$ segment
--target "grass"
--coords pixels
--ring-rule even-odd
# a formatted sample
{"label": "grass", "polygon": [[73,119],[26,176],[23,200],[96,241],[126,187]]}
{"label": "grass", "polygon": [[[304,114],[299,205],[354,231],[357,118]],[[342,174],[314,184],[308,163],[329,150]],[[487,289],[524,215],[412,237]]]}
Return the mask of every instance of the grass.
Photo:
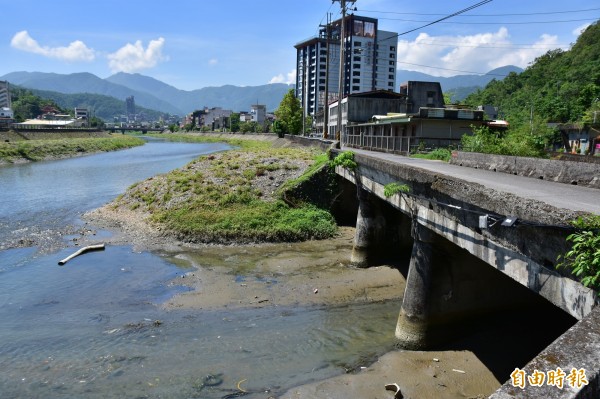
{"label": "grass", "polygon": [[[203,156],[182,168],[145,181],[129,189],[124,196],[116,201],[117,205],[149,212],[152,220],[172,232],[180,238],[196,242],[242,243],[247,242],[285,242],[327,238],[336,234],[337,228],[334,218],[329,212],[310,204],[290,205],[280,199],[282,193],[306,180],[328,161],[327,155],[312,148],[273,148],[269,142],[236,139],[226,141],[238,148],[232,150]],[[287,180],[277,191],[271,184],[277,174],[298,170],[301,164],[306,163],[311,165],[299,178]],[[168,135],[171,140],[183,139],[187,141],[225,141],[221,139],[183,135]]]}
{"label": "grass", "polygon": [[11,163],[19,160],[38,161],[47,159],[68,157],[83,153],[87,153],[107,151],[114,151],[144,144],[144,140],[133,137],[120,135],[120,136],[97,138],[80,138],[58,139],[36,140],[27,140],[12,142],[0,142],[0,160]]}
{"label": "grass", "polygon": [[446,148],[438,148],[426,154],[412,154],[411,157],[416,158],[435,160],[439,160],[447,162],[451,159],[451,150],[450,150]]}

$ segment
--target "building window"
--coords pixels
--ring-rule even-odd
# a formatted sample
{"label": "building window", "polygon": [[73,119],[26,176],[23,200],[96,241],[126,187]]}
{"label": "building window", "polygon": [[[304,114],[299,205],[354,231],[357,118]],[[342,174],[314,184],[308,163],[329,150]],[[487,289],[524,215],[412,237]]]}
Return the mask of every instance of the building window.
{"label": "building window", "polygon": [[352,91],[359,91],[360,89],[360,87],[358,86],[352,86]]}
{"label": "building window", "polygon": [[353,64],[353,68],[356,69],[360,69],[361,67],[361,65],[359,64]]}
{"label": "building window", "polygon": [[356,84],[360,84],[360,79],[354,78],[352,81],[352,83]]}
{"label": "building window", "polygon": [[325,63],[326,61],[326,57],[322,57],[320,58],[320,62],[321,62]]}
{"label": "building window", "polygon": [[353,71],[352,76],[360,76],[360,71]]}
{"label": "building window", "polygon": [[359,47],[363,44],[359,41],[355,41],[354,44],[355,47]]}
{"label": "building window", "polygon": [[391,59],[395,58],[395,54],[394,53],[390,53],[389,58],[393,58]]}
{"label": "building window", "polygon": [[395,61],[391,60],[389,61],[389,65],[393,65],[391,66],[395,65]]}
{"label": "building window", "polygon": [[390,46],[390,51],[396,51],[396,50],[395,46]]}
{"label": "building window", "polygon": [[394,84],[393,82],[389,82],[388,85],[388,86],[393,88]]}
{"label": "building window", "polygon": [[319,74],[319,76],[326,76],[326,72],[322,71],[320,71]]}
{"label": "building window", "polygon": [[393,80],[394,78],[394,76],[392,75],[388,75],[388,79]]}
{"label": "building window", "polygon": [[427,91],[427,106],[429,107],[433,107],[434,105],[434,100],[435,92],[433,91]]}
{"label": "building window", "polygon": [[354,56],[353,60],[359,62],[361,61],[361,57],[359,56]]}
{"label": "building window", "polygon": [[389,71],[391,73],[395,72],[394,71],[394,68],[389,68],[388,72]]}
{"label": "building window", "polygon": [[319,83],[322,84],[326,83],[325,82],[325,79],[319,79]]}

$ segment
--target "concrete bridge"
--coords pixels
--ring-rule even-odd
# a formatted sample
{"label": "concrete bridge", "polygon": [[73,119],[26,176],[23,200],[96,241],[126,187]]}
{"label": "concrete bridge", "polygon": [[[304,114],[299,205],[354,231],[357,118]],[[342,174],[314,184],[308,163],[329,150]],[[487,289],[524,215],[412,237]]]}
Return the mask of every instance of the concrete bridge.
{"label": "concrete bridge", "polygon": [[[566,235],[571,232],[568,222],[583,214],[590,213],[600,214],[600,190],[549,181],[462,167],[441,162],[420,160],[389,154],[353,149],[358,167],[354,172],[338,166],[335,172],[344,179],[346,186],[343,202],[357,210],[355,235],[352,262],[364,268],[376,263],[379,256],[392,250],[392,256],[410,256],[405,292],[396,327],[395,334],[401,346],[408,349],[426,349],[443,342],[460,333],[460,326],[482,315],[516,306],[528,306],[515,281],[579,320],[576,324],[522,369],[527,373],[560,367],[568,372],[573,368],[586,370],[588,383],[580,389],[547,385],[539,387],[516,388],[509,381],[490,397],[495,399],[518,398],[600,398],[600,307],[597,293],[581,285],[565,270],[556,270],[557,257],[567,251]],[[407,193],[385,196],[385,186],[391,183],[407,184],[411,190]],[[469,256],[480,260],[477,267],[465,260]],[[332,158],[341,151],[332,150]]]}

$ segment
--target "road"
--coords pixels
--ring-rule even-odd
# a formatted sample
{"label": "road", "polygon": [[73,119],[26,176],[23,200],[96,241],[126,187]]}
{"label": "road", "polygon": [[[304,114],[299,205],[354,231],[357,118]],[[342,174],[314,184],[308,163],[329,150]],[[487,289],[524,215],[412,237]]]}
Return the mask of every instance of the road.
{"label": "road", "polygon": [[354,153],[402,164],[461,179],[465,181],[476,183],[497,191],[510,193],[523,198],[537,200],[558,208],[592,213],[600,215],[600,190],[592,188],[584,187],[497,172],[458,166],[439,161],[433,161],[380,152],[357,149],[348,147],[342,149],[353,151]]}

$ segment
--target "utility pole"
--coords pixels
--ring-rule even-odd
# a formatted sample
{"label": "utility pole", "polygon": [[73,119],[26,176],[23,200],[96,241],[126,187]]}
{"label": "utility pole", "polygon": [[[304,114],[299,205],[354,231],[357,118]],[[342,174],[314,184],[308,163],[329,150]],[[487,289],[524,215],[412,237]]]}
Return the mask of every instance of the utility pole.
{"label": "utility pole", "polygon": [[306,131],[305,125],[306,119],[308,101],[307,98],[307,86],[306,79],[307,75],[306,73],[307,59],[307,54],[303,48],[302,63],[302,132],[301,136],[304,136]]}
{"label": "utility pole", "polygon": [[331,0],[334,2],[339,1],[342,13],[340,32],[340,54],[339,77],[338,103],[337,112],[337,128],[336,139],[341,140],[342,126],[342,99],[344,91],[344,81],[345,59],[345,21],[347,9],[347,3],[352,3],[354,4],[356,0]]}
{"label": "utility pole", "polygon": [[329,82],[330,60],[330,53],[331,49],[330,46],[331,36],[330,23],[331,25],[330,17],[330,13],[327,13],[326,36],[326,64],[325,87],[323,106],[324,115],[323,122],[323,138],[327,140],[328,136],[329,108],[328,106],[329,94]]}

